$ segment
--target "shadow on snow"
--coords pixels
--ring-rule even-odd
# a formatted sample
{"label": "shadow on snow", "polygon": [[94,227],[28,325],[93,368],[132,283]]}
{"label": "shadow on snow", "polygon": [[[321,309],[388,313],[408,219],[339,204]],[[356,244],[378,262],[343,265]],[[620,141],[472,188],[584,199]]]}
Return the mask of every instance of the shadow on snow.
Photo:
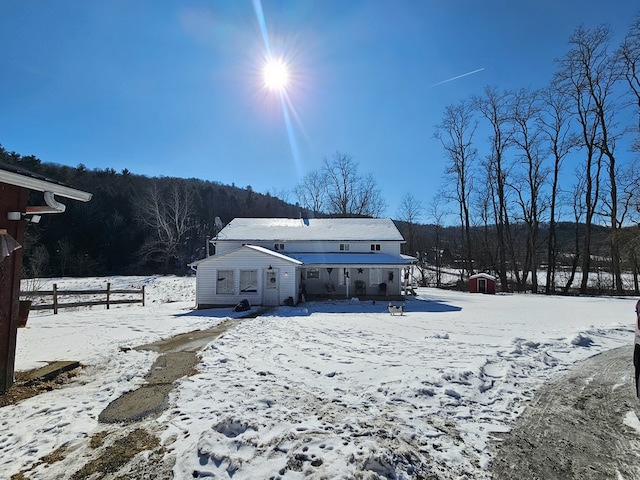
{"label": "shadow on snow", "polygon": [[409,297],[403,301],[386,302],[378,300],[374,301],[368,300],[361,301],[356,298],[340,300],[309,301],[292,307],[284,306],[270,308],[255,306],[248,311],[240,312],[234,312],[232,307],[225,307],[190,311],[176,316],[222,318],[242,318],[260,316],[274,316],[283,317],[306,316],[316,313],[372,313],[389,314],[388,303],[405,306],[404,315],[409,315],[413,312],[430,313],[441,313],[462,311],[460,307],[435,299],[429,299]]}

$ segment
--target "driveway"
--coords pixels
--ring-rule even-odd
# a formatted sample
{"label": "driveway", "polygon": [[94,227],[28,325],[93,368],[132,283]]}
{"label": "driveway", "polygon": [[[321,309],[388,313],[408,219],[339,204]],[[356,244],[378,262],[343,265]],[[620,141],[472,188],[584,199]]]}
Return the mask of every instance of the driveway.
{"label": "driveway", "polygon": [[548,479],[612,479],[621,480],[640,479],[640,401],[635,397],[633,383],[633,347],[624,347],[611,350],[590,358],[579,364],[561,377],[549,383],[537,392],[534,399],[519,419],[510,433],[505,435],[503,440],[494,446],[493,478],[498,479]]}

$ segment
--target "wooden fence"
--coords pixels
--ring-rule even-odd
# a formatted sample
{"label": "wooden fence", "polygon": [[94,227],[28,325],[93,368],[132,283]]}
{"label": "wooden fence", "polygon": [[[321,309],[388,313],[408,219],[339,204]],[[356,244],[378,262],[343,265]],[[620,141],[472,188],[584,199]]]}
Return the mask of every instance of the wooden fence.
{"label": "wooden fence", "polygon": [[[30,310],[38,310],[53,309],[55,315],[60,308],[80,307],[105,305],[108,310],[111,305],[141,303],[143,307],[145,304],[145,289],[144,285],[139,289],[111,289],[111,284],[107,283],[106,289],[82,290],[59,290],[54,283],[51,290],[25,291],[20,292],[21,299],[31,299],[52,297],[52,303],[49,304],[36,302],[31,304]],[[92,297],[88,300],[68,302],[69,297]],[[61,302],[60,299],[68,301]],[[123,298],[125,296],[130,298]]]}

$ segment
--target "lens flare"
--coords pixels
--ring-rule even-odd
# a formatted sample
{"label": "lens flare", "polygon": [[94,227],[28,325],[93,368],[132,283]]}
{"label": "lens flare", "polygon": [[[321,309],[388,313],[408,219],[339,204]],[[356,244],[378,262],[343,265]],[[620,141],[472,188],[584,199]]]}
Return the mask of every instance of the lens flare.
{"label": "lens flare", "polygon": [[265,86],[270,89],[281,91],[287,88],[289,81],[289,74],[287,66],[282,60],[271,59],[267,62],[263,71],[263,77]]}
{"label": "lens flare", "polygon": [[265,56],[266,60],[262,73],[265,88],[271,91],[279,97],[279,101],[282,111],[284,121],[290,145],[292,157],[298,178],[302,178],[302,166],[293,124],[291,116],[292,114],[295,120],[299,120],[290,98],[288,88],[290,83],[290,69],[288,64],[282,59],[287,57],[278,57],[273,52],[268,33],[261,0],[253,0],[253,4],[257,19],[262,35],[266,54]]}

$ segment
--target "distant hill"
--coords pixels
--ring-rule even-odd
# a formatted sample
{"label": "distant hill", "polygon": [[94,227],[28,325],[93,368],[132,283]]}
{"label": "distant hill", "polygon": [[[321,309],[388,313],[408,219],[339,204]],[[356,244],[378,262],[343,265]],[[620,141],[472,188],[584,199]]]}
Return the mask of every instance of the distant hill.
{"label": "distant hill", "polygon": [[[132,173],[126,169],[120,172],[110,169],[88,169],[82,165],[72,167],[43,162],[32,156],[22,156],[14,152],[8,152],[0,144],[0,162],[20,167],[93,194],[92,200],[87,203],[65,201],[67,208],[63,215],[44,215],[39,224],[28,225],[25,253],[26,273],[52,276],[69,275],[77,276],[90,275],[156,273],[163,269],[170,273],[183,273],[188,270],[187,263],[204,257],[207,238],[216,235],[215,217],[219,217],[224,225],[238,216],[267,217],[298,217],[301,209],[272,196],[255,192],[249,187],[241,188],[210,181],[164,177],[152,178]],[[155,232],[141,220],[141,205],[149,199],[149,191],[154,188],[161,193],[163,201],[170,202],[171,192],[177,189],[181,192],[188,192],[189,202],[188,228],[168,266],[154,258],[142,258],[143,245],[153,239]],[[42,194],[31,192],[30,204],[43,204]]]}

